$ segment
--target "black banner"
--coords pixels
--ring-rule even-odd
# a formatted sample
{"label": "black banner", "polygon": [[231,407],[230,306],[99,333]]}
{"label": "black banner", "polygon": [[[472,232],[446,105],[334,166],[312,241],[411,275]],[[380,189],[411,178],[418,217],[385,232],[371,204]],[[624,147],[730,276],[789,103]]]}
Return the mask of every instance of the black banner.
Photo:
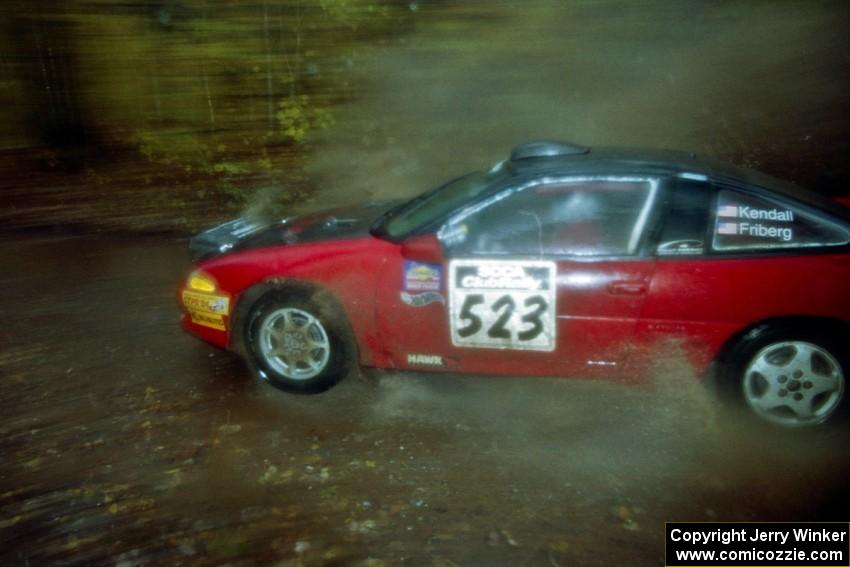
{"label": "black banner", "polygon": [[669,567],[699,567],[706,566],[753,567],[794,566],[805,567],[850,567],[850,524],[833,522],[805,523],[742,523],[667,523],[665,541],[665,565]]}

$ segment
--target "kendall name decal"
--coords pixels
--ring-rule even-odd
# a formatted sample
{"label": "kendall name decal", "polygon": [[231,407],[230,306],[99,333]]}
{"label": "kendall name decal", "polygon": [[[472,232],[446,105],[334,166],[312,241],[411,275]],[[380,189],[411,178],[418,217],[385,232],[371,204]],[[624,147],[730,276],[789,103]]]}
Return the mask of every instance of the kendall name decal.
{"label": "kendall name decal", "polygon": [[718,216],[725,217],[734,217],[752,220],[766,220],[780,222],[794,222],[794,214],[792,210],[768,209],[758,209],[750,206],[724,205],[718,208]]}

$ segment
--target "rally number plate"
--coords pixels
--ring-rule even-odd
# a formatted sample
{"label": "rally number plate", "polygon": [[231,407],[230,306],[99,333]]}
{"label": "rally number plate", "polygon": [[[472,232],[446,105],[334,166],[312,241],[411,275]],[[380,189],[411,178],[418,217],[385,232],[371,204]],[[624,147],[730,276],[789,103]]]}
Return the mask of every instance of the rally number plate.
{"label": "rally number plate", "polygon": [[555,350],[556,326],[556,268],[554,262],[539,261],[465,260],[452,260],[449,265],[449,305],[452,342],[455,346],[506,349],[550,351]]}

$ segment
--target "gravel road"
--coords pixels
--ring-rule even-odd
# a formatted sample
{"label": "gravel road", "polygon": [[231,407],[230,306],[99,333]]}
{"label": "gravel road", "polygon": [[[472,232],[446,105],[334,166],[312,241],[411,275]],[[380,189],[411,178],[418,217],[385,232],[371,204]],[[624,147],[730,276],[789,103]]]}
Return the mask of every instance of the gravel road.
{"label": "gravel road", "polygon": [[5,322],[0,334],[0,560],[3,565],[348,565],[663,565],[663,521],[847,519],[848,435],[844,432],[804,434],[752,429],[746,421],[716,410],[711,398],[676,364],[661,364],[655,388],[639,388],[577,380],[521,379],[364,372],[321,396],[293,396],[254,381],[237,358],[187,336],[179,329],[175,287],[189,268],[184,241],[170,239],[8,235],[0,243],[0,308]]}

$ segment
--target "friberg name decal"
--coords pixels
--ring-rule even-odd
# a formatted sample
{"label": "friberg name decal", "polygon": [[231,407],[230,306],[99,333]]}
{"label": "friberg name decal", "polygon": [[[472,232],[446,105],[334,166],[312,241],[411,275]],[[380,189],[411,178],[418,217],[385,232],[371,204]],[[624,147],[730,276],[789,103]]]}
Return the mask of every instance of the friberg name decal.
{"label": "friberg name decal", "polygon": [[763,225],[759,223],[751,223],[743,222],[739,223],[729,222],[720,222],[717,227],[717,233],[723,235],[736,235],[776,239],[785,242],[789,242],[793,240],[793,229],[789,227],[776,227]]}

